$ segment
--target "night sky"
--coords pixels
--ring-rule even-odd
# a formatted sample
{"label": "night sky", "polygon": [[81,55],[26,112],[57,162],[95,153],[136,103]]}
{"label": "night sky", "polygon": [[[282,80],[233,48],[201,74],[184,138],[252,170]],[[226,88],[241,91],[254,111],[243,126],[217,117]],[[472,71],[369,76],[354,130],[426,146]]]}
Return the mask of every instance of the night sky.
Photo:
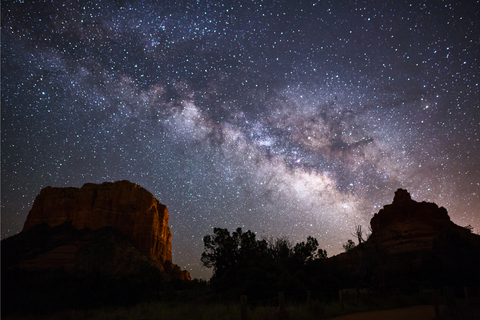
{"label": "night sky", "polygon": [[20,232],[36,195],[46,186],[63,187],[127,179],[144,187],[169,208],[174,262],[192,273],[193,277],[209,277],[212,272],[201,268],[202,237],[213,232],[213,227],[250,230],[261,236],[288,236],[292,242],[305,241],[308,235],[314,236],[330,256],[339,253],[356,225],[368,226],[371,216],[392,201],[396,188],[407,188],[414,200],[434,202],[446,208],[455,223],[480,230],[480,1],[316,1],[189,1],[55,1],[36,2],[26,1],[2,1],[1,170],[2,239]]}

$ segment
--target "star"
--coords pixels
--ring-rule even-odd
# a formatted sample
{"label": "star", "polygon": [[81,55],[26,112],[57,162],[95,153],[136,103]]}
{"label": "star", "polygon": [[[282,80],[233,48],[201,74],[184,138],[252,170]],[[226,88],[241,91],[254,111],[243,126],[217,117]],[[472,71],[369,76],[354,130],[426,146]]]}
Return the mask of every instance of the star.
{"label": "star", "polygon": [[322,2],[286,3],[273,1],[220,3],[163,1],[129,4],[112,1],[43,4],[12,1],[2,4],[2,239],[20,232],[37,193],[46,186],[80,186],[88,182],[128,180],[144,187],[169,208],[174,262],[196,277],[208,278],[212,272],[201,267],[202,237],[213,232],[213,227],[250,230],[259,236],[289,237],[292,242],[304,241],[311,234],[330,255],[338,254],[356,225],[367,227],[372,216],[384,205],[392,202],[395,189],[406,188],[415,200],[434,202],[446,208],[454,223],[480,230],[479,76],[478,3],[469,2],[447,3]]}

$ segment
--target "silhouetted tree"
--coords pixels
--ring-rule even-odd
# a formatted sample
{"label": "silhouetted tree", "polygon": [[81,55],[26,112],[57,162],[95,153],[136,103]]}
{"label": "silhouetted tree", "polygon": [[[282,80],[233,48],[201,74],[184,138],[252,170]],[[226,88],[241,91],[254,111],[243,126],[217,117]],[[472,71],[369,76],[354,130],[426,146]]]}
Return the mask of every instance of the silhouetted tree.
{"label": "silhouetted tree", "polygon": [[286,260],[290,258],[293,254],[293,246],[290,240],[286,237],[281,237],[275,238],[271,237],[263,240],[267,241],[269,255],[276,261]]}
{"label": "silhouetted tree", "polygon": [[306,284],[310,283],[308,278],[311,273],[306,271],[311,269],[314,263],[326,257],[326,251],[318,248],[318,241],[313,237],[308,237],[306,242],[301,242],[293,245],[287,237],[263,239],[257,240],[254,233],[250,231],[244,232],[239,228],[230,235],[228,229],[214,228],[214,234],[205,236],[203,240],[205,249],[201,258],[203,265],[208,268],[213,268],[214,273],[210,281],[214,289],[231,297],[247,292],[252,295],[255,290],[258,299],[265,298],[260,295],[277,290],[305,290]]}
{"label": "silhouetted tree", "polygon": [[323,249],[319,248],[321,249],[318,249],[316,257],[319,259],[327,259],[327,251]]}
{"label": "silhouetted tree", "polygon": [[293,249],[293,254],[296,259],[297,260],[302,263],[305,263],[313,260],[317,258],[317,254],[318,242],[314,237],[308,236],[307,239],[307,243],[303,242],[297,243]]}
{"label": "silhouetted tree", "polygon": [[355,227],[355,231],[351,233],[353,236],[357,237],[358,241],[358,244],[360,244],[366,240],[363,239],[363,235],[362,226],[360,225],[358,225]]}
{"label": "silhouetted tree", "polygon": [[201,260],[204,266],[208,268],[213,267],[214,277],[220,277],[226,272],[235,268],[239,262],[261,257],[261,255],[267,251],[267,244],[265,240],[257,241],[254,233],[249,230],[243,233],[241,228],[237,228],[237,230],[230,235],[230,232],[226,229],[214,228],[214,235],[208,235],[203,238],[205,251],[202,253]]}
{"label": "silhouetted tree", "polygon": [[354,242],[350,239],[346,242],[348,243],[343,244],[343,249],[344,247],[345,252],[347,252],[351,250],[356,246]]}

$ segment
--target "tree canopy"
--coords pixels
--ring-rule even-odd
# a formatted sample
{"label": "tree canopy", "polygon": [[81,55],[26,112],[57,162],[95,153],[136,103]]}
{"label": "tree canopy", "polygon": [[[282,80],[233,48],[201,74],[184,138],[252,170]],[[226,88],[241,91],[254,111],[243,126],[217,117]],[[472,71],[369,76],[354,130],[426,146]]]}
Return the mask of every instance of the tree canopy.
{"label": "tree canopy", "polygon": [[261,241],[257,240],[255,234],[249,230],[243,233],[241,228],[239,228],[230,235],[230,232],[226,229],[214,228],[214,234],[205,236],[203,239],[205,251],[202,254],[201,260],[204,266],[208,268],[213,268],[215,278],[216,277],[222,276],[225,272],[234,268],[241,262],[257,258],[267,251],[267,242],[264,240]]}
{"label": "tree canopy", "polygon": [[203,237],[205,251],[202,254],[201,261],[206,268],[213,268],[212,285],[219,287],[246,287],[250,283],[258,285],[259,283],[271,289],[275,286],[279,288],[287,285],[297,285],[301,282],[298,275],[304,273],[305,266],[310,263],[327,257],[326,251],[318,248],[318,241],[313,237],[308,237],[306,242],[301,242],[294,245],[286,237],[265,239],[256,239],[256,235],[249,230],[244,233],[240,227],[231,233],[226,229],[214,228],[214,234]]}

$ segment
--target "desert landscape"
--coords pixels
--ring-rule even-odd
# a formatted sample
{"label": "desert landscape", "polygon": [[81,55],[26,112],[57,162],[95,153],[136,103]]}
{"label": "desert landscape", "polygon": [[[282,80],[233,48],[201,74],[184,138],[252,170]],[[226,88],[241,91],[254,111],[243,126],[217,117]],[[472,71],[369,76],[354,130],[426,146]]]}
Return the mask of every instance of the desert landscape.
{"label": "desert landscape", "polygon": [[359,319],[363,318],[478,319],[480,290],[480,62],[480,1],[236,0],[71,0],[61,1],[7,0],[1,2],[1,148],[1,319],[126,319],[139,320],[242,319]]}
{"label": "desert landscape", "polygon": [[145,319],[262,319],[350,319],[399,318],[430,319],[441,317],[460,319],[478,316],[480,253],[480,237],[468,228],[458,226],[451,221],[446,210],[432,203],[414,201],[405,189],[397,189],[392,203],[383,207],[371,220],[371,234],[364,234],[361,228],[356,228],[357,245],[353,240],[346,242],[344,253],[329,257],[315,238],[309,236],[306,242],[292,243],[286,238],[257,239],[254,233],[239,228],[231,233],[226,229],[214,228],[214,234],[204,236],[204,251],[200,258],[205,267],[214,269],[210,280],[194,279],[171,261],[172,236],[168,226],[169,210],[144,188],[127,180],[113,183],[86,184],[81,188],[45,188],[37,196],[21,233],[2,241],[2,316],[8,317],[115,319],[119,317],[131,319],[145,313]]}

